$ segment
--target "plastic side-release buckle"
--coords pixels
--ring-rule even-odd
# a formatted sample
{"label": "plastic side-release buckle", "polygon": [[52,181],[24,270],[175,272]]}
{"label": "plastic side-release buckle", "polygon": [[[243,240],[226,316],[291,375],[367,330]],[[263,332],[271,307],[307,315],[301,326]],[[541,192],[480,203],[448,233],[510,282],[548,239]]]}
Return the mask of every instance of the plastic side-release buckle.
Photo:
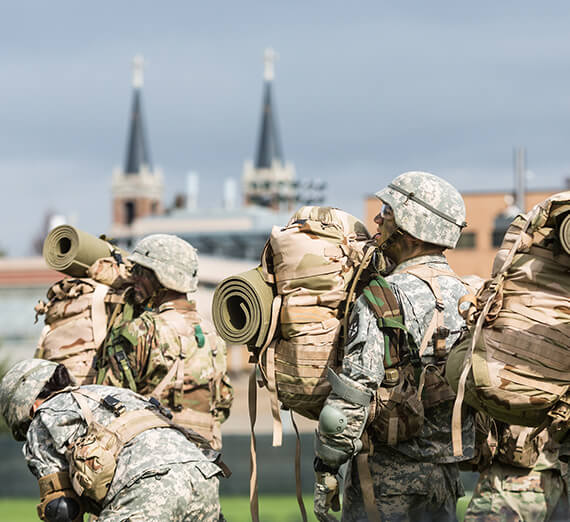
{"label": "plastic side-release buckle", "polygon": [[123,403],[119,400],[111,395],[107,395],[100,401],[103,406],[110,411],[117,417],[124,413],[126,409]]}

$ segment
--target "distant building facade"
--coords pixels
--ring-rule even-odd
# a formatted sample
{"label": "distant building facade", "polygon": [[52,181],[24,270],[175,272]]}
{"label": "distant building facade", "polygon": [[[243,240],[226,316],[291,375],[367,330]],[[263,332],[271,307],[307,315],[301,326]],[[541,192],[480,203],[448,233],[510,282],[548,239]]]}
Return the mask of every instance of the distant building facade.
{"label": "distant building facade", "polygon": [[144,122],[142,100],[143,74],[143,56],[135,56],[133,63],[133,99],[129,125],[125,163],[123,168],[118,167],[114,170],[112,180],[112,221],[110,233],[111,237],[123,237],[129,234],[128,230],[134,222],[147,216],[163,214],[162,198],[163,194],[163,176],[161,170],[153,168]]}
{"label": "distant building facade", "polygon": [[285,162],[277,121],[276,109],[273,94],[274,64],[276,56],[275,52],[270,48],[265,50],[264,57],[264,88],[262,114],[257,150],[254,162],[250,161],[245,161],[242,178],[242,189],[245,206],[258,206],[276,210],[292,211],[297,204],[297,183],[295,177],[295,169],[293,164]]}
{"label": "distant building facade", "polygon": [[[266,48],[264,56],[264,87],[262,116],[254,162],[245,162],[242,179],[243,207],[235,208],[233,195],[235,188],[228,179],[224,188],[224,206],[220,208],[198,208],[198,179],[196,173],[188,176],[188,194],[177,196],[174,208],[164,209],[162,202],[163,180],[162,172],[152,167],[142,113],[142,58],[135,58],[133,85],[134,91],[125,167],[114,171],[112,184],[113,202],[113,221],[109,236],[123,247],[130,248],[141,238],[152,233],[174,234],[190,242],[202,254],[227,258],[258,260],[273,226],[286,224],[292,212],[304,202],[299,199],[294,164],[285,161],[277,121],[272,91],[273,87],[275,52]],[[324,187],[316,188],[319,198]]]}

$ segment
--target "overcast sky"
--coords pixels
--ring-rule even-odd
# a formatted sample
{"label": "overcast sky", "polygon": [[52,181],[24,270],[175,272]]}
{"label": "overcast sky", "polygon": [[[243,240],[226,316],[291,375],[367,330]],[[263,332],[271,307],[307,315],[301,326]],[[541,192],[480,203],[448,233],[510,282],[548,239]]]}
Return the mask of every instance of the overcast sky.
{"label": "overcast sky", "polygon": [[464,191],[508,189],[512,186],[512,147],[526,145],[531,188],[561,188],[570,170],[570,1],[501,1],[456,2],[306,1],[271,2],[137,1],[124,2],[28,1],[0,3],[0,175],[2,190],[0,247],[12,255],[28,255],[32,237],[39,232],[44,215],[49,209],[74,217],[77,225],[93,234],[107,232],[110,222],[110,188],[112,168],[123,164],[131,96],[131,60],[136,53],[144,54],[146,62],[143,102],[153,162],[164,170],[167,206],[184,187],[188,170],[200,173],[200,206],[209,207],[221,205],[220,187],[226,177],[240,178],[244,160],[253,158],[260,119],[264,47],[271,46],[278,52],[274,92],[285,158],[294,163],[299,178],[323,178],[329,183],[327,203],[363,216],[363,198],[403,171],[419,169],[438,173]]}

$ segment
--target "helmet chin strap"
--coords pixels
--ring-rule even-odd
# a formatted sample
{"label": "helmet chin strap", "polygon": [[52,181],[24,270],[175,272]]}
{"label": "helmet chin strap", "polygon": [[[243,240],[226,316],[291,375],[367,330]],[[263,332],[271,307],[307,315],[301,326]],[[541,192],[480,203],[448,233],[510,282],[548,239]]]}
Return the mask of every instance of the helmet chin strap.
{"label": "helmet chin strap", "polygon": [[390,236],[383,241],[381,242],[377,242],[378,247],[381,252],[385,252],[385,250],[391,247],[399,238],[403,237],[403,233],[398,227]]}

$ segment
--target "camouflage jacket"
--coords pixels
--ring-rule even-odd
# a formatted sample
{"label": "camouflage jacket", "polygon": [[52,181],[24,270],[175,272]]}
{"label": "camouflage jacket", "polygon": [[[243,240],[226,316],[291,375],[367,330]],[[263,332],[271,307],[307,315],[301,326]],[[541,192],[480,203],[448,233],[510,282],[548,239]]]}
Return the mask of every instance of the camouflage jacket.
{"label": "camouflage jacket", "polygon": [[[356,389],[375,391],[384,378],[384,337],[378,326],[376,318],[363,295],[356,300],[350,318],[349,329],[340,378]],[[427,284],[415,276],[401,271],[407,267],[420,264],[432,265],[436,268],[450,270],[445,257],[440,254],[413,258],[396,266],[392,273],[385,278],[399,303],[408,336],[403,336],[404,342],[412,344],[418,348],[435,311],[435,297]],[[454,457],[451,442],[451,415],[453,403],[447,402],[426,410],[422,432],[418,437],[396,444],[395,450],[415,460],[436,463],[448,463],[472,458],[474,443],[474,423],[471,415],[463,415],[463,436],[464,456]],[[367,408],[352,403],[331,392],[325,403],[343,412],[347,419],[347,426],[341,433],[332,435],[317,433],[321,443],[337,451],[340,458],[335,463],[329,460],[328,464],[337,466],[359,451],[359,440],[364,430],[369,412]],[[446,350],[450,350],[462,333],[464,322],[457,310],[458,299],[468,291],[457,279],[445,276],[437,276],[444,300],[444,325],[451,331],[446,340]],[[422,358],[422,364],[434,363],[433,348],[431,340]]]}
{"label": "camouflage jacket", "polygon": [[[155,390],[178,360],[181,365],[181,372],[176,371],[167,379],[158,398],[165,405],[176,411],[188,409],[211,414],[219,421],[223,422],[227,418],[233,398],[233,390],[226,372],[227,351],[224,341],[216,335],[212,325],[200,317],[196,310],[195,302],[179,299],[161,304],[156,311],[146,311],[121,329],[119,335],[112,338],[110,345],[106,347],[108,354],[116,354],[107,358],[110,365],[100,383],[133,388],[142,395],[155,395]],[[130,382],[128,374],[122,366],[126,363],[134,382]],[[125,354],[124,362],[115,355],[121,351]]]}
{"label": "camouflage jacket", "polygon": [[[176,429],[160,428],[145,431],[136,436],[130,443],[123,447],[117,458],[117,466],[105,503],[109,502],[122,489],[131,485],[141,476],[164,473],[172,464],[194,462],[207,478],[222,472],[214,462],[219,454],[213,451],[202,451]],[[87,424],[77,402],[69,392],[62,392],[49,399],[38,408],[27,433],[27,439],[23,451],[30,470],[38,479],[53,473],[67,471],[69,467],[67,452],[68,446],[87,433]],[[127,411],[148,407],[148,401],[130,390],[98,385],[87,385],[79,388],[101,397],[111,395],[124,405]],[[89,405],[92,409],[94,421],[106,426],[116,419],[114,413],[95,401],[89,400]]]}

